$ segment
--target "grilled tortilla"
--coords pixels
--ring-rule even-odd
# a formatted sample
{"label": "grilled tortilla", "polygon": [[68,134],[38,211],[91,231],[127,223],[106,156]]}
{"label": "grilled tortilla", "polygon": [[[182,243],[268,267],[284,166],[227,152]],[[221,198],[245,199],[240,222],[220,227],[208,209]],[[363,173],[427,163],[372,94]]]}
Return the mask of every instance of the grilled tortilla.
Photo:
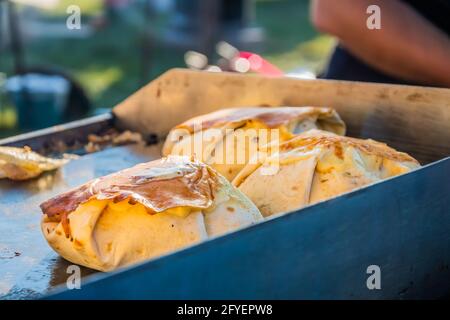
{"label": "grilled tortilla", "polygon": [[225,109],[188,120],[172,129],[167,138],[163,148],[163,155],[194,155],[202,161],[210,165],[226,178],[231,181],[256,153],[260,145],[264,145],[271,142],[279,143],[288,140],[296,134],[315,128],[329,131],[341,135],[345,134],[345,125],[334,109],[314,107],[249,107],[247,108],[239,108]]}
{"label": "grilled tortilla", "polygon": [[172,156],[139,165],[89,182],[73,190],[53,198],[41,204],[41,208],[44,213],[41,224],[42,231],[50,246],[63,257],[71,262],[102,271],[107,271],[167,253],[202,241],[212,236],[216,236],[263,219],[257,208],[239,191],[231,185],[228,181],[206,165],[186,157]]}
{"label": "grilled tortilla", "polygon": [[[263,159],[256,165],[247,165],[236,177],[232,184],[236,186],[254,202],[264,216],[268,216],[279,213],[294,210],[344,193],[389,177],[395,176],[407,172],[420,166],[416,160],[405,153],[398,152],[385,144],[371,140],[363,140],[340,136],[331,133],[318,130],[310,130],[291,139],[280,145],[279,153]],[[267,169],[271,167],[278,169],[271,171]]]}
{"label": "grilled tortilla", "polygon": [[54,170],[66,164],[70,159],[55,159],[44,157],[33,151],[28,147],[21,148],[0,146],[0,179],[5,178],[12,180],[26,180],[34,178],[40,175],[45,171],[49,171]]}

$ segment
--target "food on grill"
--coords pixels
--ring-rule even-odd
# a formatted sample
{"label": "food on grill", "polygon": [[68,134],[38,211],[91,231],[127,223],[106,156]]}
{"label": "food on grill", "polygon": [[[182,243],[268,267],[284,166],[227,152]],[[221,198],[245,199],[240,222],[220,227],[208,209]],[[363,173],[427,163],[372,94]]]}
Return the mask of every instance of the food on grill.
{"label": "food on grill", "polygon": [[0,146],[0,178],[7,178],[13,180],[25,180],[37,177],[38,176],[45,171],[49,171],[57,169],[67,163],[70,159],[55,159],[44,157],[33,151],[28,147],[21,148],[11,147],[4,147]]}
{"label": "food on grill", "polygon": [[193,118],[173,128],[167,138],[163,148],[163,155],[194,155],[199,159],[210,165],[229,180],[231,181],[255,154],[260,146],[274,141],[276,142],[285,141],[291,138],[296,134],[315,128],[330,131],[341,135],[345,134],[345,125],[335,110],[327,108],[311,107],[251,107],[247,108],[238,108],[226,109]]}
{"label": "food on grill", "polygon": [[257,165],[248,164],[238,175],[232,183],[236,186],[254,202],[264,216],[294,210],[344,193],[392,176],[398,175],[414,169],[420,166],[416,160],[407,154],[399,152],[382,143],[371,140],[364,140],[335,135],[331,133],[318,130],[310,130],[291,139],[280,145],[279,152],[261,160]]}
{"label": "food on grill", "polygon": [[167,253],[227,232],[260,221],[262,217],[258,210],[250,200],[234,187],[226,179],[204,164],[186,157],[172,156],[167,158],[140,164],[128,169],[91,181],[73,190],[53,198],[41,204],[41,208],[44,213],[41,224],[42,231],[50,246],[63,257],[72,262],[102,271],[107,271]]}
{"label": "food on grill", "polygon": [[91,153],[99,151],[109,146],[115,146],[140,143],[144,141],[143,137],[140,133],[127,130],[120,132],[116,130],[108,130],[110,131],[103,135],[92,134],[88,135],[88,143],[83,147],[87,153]]}

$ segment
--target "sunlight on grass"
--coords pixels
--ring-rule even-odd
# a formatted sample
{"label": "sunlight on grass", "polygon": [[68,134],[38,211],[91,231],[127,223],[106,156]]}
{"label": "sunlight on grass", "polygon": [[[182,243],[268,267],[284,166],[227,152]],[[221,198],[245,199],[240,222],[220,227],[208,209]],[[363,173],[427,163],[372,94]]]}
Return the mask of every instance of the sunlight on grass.
{"label": "sunlight on grass", "polygon": [[93,70],[91,69],[79,71],[75,73],[75,76],[80,83],[83,83],[83,87],[88,91],[89,96],[95,100],[99,97],[109,88],[115,83],[119,82],[123,78],[123,73],[121,69],[117,67],[109,67],[105,69],[97,69]]}
{"label": "sunlight on grass", "polygon": [[80,7],[82,14],[91,15],[97,15],[101,13],[102,9],[102,5],[103,1],[101,0],[60,0],[55,7],[51,9],[43,10],[44,13],[50,16],[56,16],[67,15],[66,10],[71,5],[76,5]]}
{"label": "sunlight on grass", "polygon": [[13,128],[16,124],[17,120],[17,117],[15,109],[11,108],[7,108],[4,110],[0,110],[0,128],[3,129],[9,129]]}
{"label": "sunlight on grass", "polygon": [[289,51],[277,54],[266,55],[265,58],[269,61],[285,71],[288,71],[300,66],[317,73],[323,70],[335,44],[335,39],[332,37],[324,35],[319,35],[313,39],[299,44]]}

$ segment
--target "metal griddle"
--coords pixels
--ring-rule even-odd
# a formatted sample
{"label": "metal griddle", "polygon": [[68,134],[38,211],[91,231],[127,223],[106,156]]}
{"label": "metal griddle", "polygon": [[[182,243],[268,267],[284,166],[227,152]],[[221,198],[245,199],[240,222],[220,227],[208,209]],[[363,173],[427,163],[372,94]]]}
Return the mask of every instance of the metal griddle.
{"label": "metal griddle", "polygon": [[[30,146],[35,150],[54,155],[54,146],[62,141],[82,156],[61,169],[27,182],[0,181],[0,299],[38,298],[49,292],[57,293],[52,298],[352,298],[440,297],[450,293],[450,215],[449,211],[450,149],[450,90],[404,86],[379,85],[337,81],[303,80],[172,70],[140,90],[115,108],[113,113],[2,140],[0,145]],[[105,274],[82,268],[83,290],[66,290],[67,268],[69,263],[52,251],[41,234],[39,223],[41,215],[39,205],[42,201],[87,181],[139,163],[161,157],[157,136],[162,139],[171,127],[193,116],[226,107],[267,105],[309,105],[335,107],[347,124],[349,134],[356,137],[369,137],[386,142],[400,150],[408,152],[428,166],[408,174],[381,182],[281,217],[276,217],[257,225],[121,271]],[[85,143],[88,133],[100,133],[112,127],[138,131],[144,134],[147,143],[110,148],[91,154],[84,154],[74,147]],[[370,264],[379,264],[384,272],[383,291],[367,291],[365,268]]]}
{"label": "metal griddle", "polygon": [[[160,145],[143,143],[142,144],[113,147],[87,155],[81,150],[71,150],[76,154],[81,154],[80,158],[72,161],[58,171],[46,173],[36,179],[24,182],[0,181],[0,299],[13,299],[36,298],[40,296],[49,289],[66,281],[68,276],[66,271],[70,263],[58,256],[47,244],[41,233],[39,223],[42,214],[39,208],[39,204],[51,197],[93,179],[134,165],[138,163],[160,158]],[[105,130],[112,127],[111,114],[80,121],[46,130],[3,141],[9,145],[30,145],[36,150],[45,150],[51,154],[51,144],[61,140],[73,145],[75,141],[81,145],[88,133],[100,133]],[[82,275],[88,275],[96,271],[82,267]]]}

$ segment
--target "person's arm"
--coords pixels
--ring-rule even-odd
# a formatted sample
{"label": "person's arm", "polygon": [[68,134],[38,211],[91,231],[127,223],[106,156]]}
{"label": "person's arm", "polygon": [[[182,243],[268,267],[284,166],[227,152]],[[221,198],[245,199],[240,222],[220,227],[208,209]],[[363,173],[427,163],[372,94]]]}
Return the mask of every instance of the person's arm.
{"label": "person's arm", "polygon": [[[311,9],[311,16],[313,24],[322,32],[332,34],[338,38],[343,46],[366,63],[392,76],[425,84],[450,87],[450,39],[446,34],[423,17],[408,5],[398,0],[312,0]],[[368,5],[377,4],[381,10],[381,29],[369,30],[365,24],[369,16],[366,12]]]}

